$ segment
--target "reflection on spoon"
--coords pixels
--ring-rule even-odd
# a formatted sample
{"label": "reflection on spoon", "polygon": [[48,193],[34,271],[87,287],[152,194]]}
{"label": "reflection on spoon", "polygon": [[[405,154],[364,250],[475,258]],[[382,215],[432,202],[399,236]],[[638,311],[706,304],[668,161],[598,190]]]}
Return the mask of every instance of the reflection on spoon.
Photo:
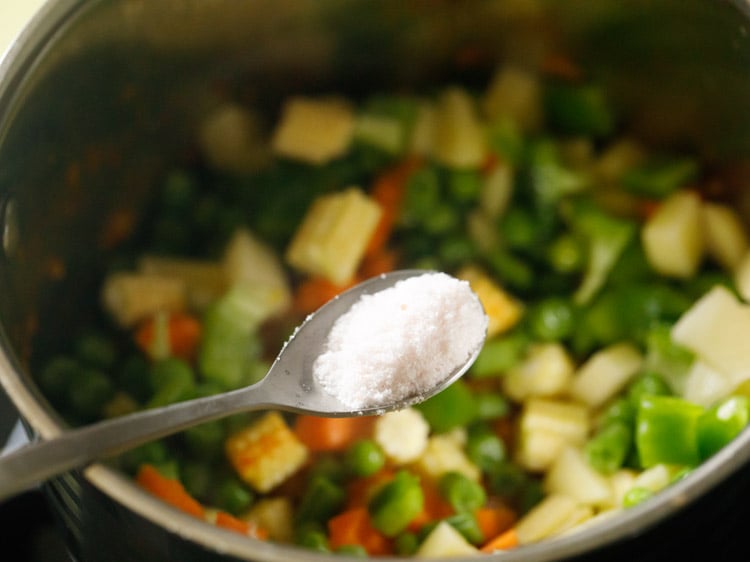
{"label": "reflection on spoon", "polygon": [[[403,270],[382,275],[355,286],[332,300],[306,319],[284,346],[264,378],[254,385],[228,392],[143,411],[68,431],[55,438],[28,445],[0,459],[0,498],[8,497],[52,476],[89,463],[101,457],[113,455],[198,424],[245,411],[273,409],[331,417],[344,417],[382,413],[406,407],[426,399],[448,386],[462,375],[475,360],[484,342],[486,327],[486,318],[478,300],[467,286],[463,287],[469,296],[460,311],[438,299],[450,299],[450,292],[442,294],[430,284],[437,276],[465,284],[447,276],[419,270]],[[378,398],[353,402],[348,387],[331,384],[333,370],[324,375],[314,376],[314,362],[336,347],[331,338],[340,318],[345,322],[354,318],[354,324],[345,325],[344,332],[353,328],[366,329],[348,344],[359,342],[358,352],[382,349],[381,345],[390,343],[388,354],[392,367],[416,369],[405,375],[396,375],[398,368],[384,377],[392,377],[384,384],[378,380],[378,365],[371,363],[368,370],[358,378],[350,372],[334,374],[359,385],[381,386]],[[407,324],[398,322],[386,305],[396,302],[410,306],[403,298],[417,295],[422,294],[414,302],[415,310],[406,316]],[[349,314],[374,301],[380,312],[373,316]],[[473,336],[466,337],[467,323],[455,317],[464,314],[474,320]],[[413,349],[416,342],[426,343],[425,328],[432,339],[426,353]],[[444,313],[439,324],[426,313],[437,307]],[[434,355],[441,349],[453,359],[449,361],[436,361]],[[420,358],[428,363],[427,376],[418,374]],[[463,349],[444,348],[458,342]],[[410,329],[424,335],[416,338]],[[408,353],[411,361],[401,362]],[[415,287],[420,278],[426,283]],[[337,343],[347,346],[345,338]]]}

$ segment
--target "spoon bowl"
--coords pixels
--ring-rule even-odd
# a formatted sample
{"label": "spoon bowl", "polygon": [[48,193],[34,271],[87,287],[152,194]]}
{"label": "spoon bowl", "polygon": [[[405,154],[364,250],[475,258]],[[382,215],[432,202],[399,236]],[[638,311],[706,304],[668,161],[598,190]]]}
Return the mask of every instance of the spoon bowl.
{"label": "spoon bowl", "polygon": [[374,294],[392,287],[400,281],[426,274],[426,270],[399,270],[372,278],[342,293],[308,316],[285,344],[263,379],[252,385],[227,392],[142,411],[67,431],[55,438],[30,444],[0,459],[0,499],[16,494],[50,477],[107,456],[118,454],[148,442],[205,422],[247,411],[271,409],[330,417],[349,417],[380,414],[393,410],[402,409],[424,400],[444,389],[466,372],[478,355],[483,343],[470,350],[467,361],[449,372],[438,384],[393,402],[354,410],[323,389],[313,375],[313,363],[320,354],[333,324],[364,295]]}

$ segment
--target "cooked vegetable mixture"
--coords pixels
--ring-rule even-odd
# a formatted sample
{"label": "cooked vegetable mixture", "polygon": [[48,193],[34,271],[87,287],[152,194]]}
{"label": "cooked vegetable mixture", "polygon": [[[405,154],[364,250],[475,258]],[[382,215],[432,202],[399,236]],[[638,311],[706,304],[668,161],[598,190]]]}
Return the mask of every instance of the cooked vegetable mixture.
{"label": "cooked vegetable mixture", "polygon": [[333,296],[360,280],[397,268],[427,268],[447,272],[471,283],[489,317],[488,340],[465,378],[419,406],[376,417],[329,419],[264,412],[204,424],[122,455],[114,462],[145,488],[176,508],[256,539],[295,544],[308,549],[366,556],[393,555],[440,556],[495,552],[558,536],[650,499],[737,437],[750,419],[750,352],[745,340],[750,326],[750,258],[746,230],[717,171],[690,154],[651,147],[630,136],[601,87],[591,81],[501,67],[480,92],[457,85],[419,94],[376,93],[365,99],[300,95],[285,100],[272,124],[251,108],[229,102],[207,117],[196,137],[197,154],[165,175],[154,204],[131,239],[112,250],[112,263],[101,282],[102,322],[81,327],[64,353],[49,358],[38,376],[39,385],[68,421],[78,424],[240,387],[260,379],[295,325]]}

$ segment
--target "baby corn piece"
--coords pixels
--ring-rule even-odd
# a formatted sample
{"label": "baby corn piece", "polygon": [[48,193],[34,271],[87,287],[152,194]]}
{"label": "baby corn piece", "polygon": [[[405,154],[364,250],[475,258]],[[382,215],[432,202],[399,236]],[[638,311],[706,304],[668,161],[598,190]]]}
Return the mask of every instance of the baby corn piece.
{"label": "baby corn piece", "polygon": [[271,411],[246,428],[230,436],[226,441],[225,450],[230,462],[240,477],[259,492],[268,492],[298,470],[306,461],[308,452],[305,446],[299,441],[278,412]]}
{"label": "baby corn piece", "polygon": [[104,307],[121,327],[131,327],[140,321],[162,311],[177,311],[185,308],[187,299],[187,289],[185,284],[181,279],[165,276],[150,274],[128,273],[116,273],[111,275],[105,280],[102,292],[102,299]]}
{"label": "baby corn piece", "polygon": [[380,206],[357,188],[352,187],[341,192],[320,197],[313,202],[289,246],[285,257],[289,264],[303,272],[324,277],[336,285],[343,285],[352,279],[363,256],[369,241],[378,224],[382,212]]}
{"label": "baby corn piece", "polygon": [[488,275],[476,267],[468,266],[458,272],[457,277],[468,282],[483,306],[488,318],[487,339],[511,329],[520,319],[523,313],[523,307],[520,302],[515,299],[494,282]]}

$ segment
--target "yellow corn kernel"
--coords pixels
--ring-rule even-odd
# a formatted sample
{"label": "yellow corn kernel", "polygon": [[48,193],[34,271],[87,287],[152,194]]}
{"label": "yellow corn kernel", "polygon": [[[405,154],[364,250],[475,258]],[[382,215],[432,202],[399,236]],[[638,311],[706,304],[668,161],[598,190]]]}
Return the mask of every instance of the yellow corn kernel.
{"label": "yellow corn kernel", "polygon": [[496,335],[507,331],[519,321],[523,314],[523,307],[521,303],[510,295],[492,280],[488,275],[478,268],[473,266],[467,266],[458,272],[457,277],[468,282],[483,306],[488,318],[487,339],[491,338]]}
{"label": "yellow corn kernel", "polygon": [[357,188],[352,187],[343,191],[322,196],[315,200],[306,215],[291,242],[286,254],[286,259],[290,265],[306,273],[323,276],[335,284],[343,285],[352,279],[364,254],[368,243],[378,224],[382,212],[379,205]]}
{"label": "yellow corn kernel", "polygon": [[240,477],[259,492],[268,492],[298,470],[306,461],[308,452],[305,446],[299,441],[278,412],[271,411],[246,428],[234,434],[227,439],[225,446],[227,457]]}

